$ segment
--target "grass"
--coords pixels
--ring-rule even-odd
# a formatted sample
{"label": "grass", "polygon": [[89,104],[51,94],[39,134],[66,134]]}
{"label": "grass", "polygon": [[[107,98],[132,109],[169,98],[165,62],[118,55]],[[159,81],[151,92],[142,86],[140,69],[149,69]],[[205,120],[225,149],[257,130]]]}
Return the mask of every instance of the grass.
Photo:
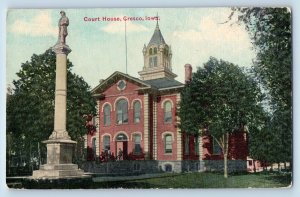
{"label": "grass", "polygon": [[23,184],[22,187],[25,188],[83,188],[89,189],[104,188],[129,188],[133,189],[162,188],[270,188],[287,187],[291,185],[291,174],[289,173],[282,174],[277,173],[271,174],[270,173],[266,174],[261,173],[253,174],[240,174],[230,175],[226,180],[221,173],[210,173],[206,172],[204,173],[194,173],[172,174],[167,174],[161,177],[155,178],[151,178],[135,180],[118,181],[96,182],[92,182],[76,184],[69,183],[65,184],[56,184],[52,183],[42,184],[39,183],[34,185],[28,184]]}
{"label": "grass", "polygon": [[218,173],[188,173],[186,174],[175,174],[163,177],[158,178],[154,178],[139,180],[125,181],[103,182],[99,183],[95,183],[92,188],[271,188],[286,187],[290,186],[291,182],[291,174],[252,174],[232,175],[225,179],[222,174]]}

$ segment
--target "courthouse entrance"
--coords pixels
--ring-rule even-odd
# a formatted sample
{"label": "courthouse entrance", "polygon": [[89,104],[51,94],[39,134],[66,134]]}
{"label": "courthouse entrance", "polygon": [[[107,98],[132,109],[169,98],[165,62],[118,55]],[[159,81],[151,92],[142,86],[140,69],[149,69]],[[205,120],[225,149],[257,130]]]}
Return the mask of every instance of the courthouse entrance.
{"label": "courthouse entrance", "polygon": [[[128,145],[128,139],[126,135],[122,133],[120,134],[118,134],[116,138],[116,142],[115,149],[116,156],[118,160],[125,160],[127,159]],[[121,149],[122,155],[121,153],[121,158],[119,153],[120,152]]]}

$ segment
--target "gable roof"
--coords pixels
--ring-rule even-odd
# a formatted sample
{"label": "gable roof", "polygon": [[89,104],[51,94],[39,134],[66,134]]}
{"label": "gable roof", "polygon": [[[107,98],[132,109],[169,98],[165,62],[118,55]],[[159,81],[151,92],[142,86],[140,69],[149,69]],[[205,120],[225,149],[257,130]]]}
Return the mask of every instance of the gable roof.
{"label": "gable roof", "polygon": [[145,90],[150,89],[155,91],[170,90],[170,89],[183,88],[184,84],[173,79],[166,78],[162,78],[150,80],[146,80],[144,81],[118,71],[116,71],[106,79],[101,82],[98,86],[91,90],[91,93],[95,96],[101,96],[104,91],[119,80],[122,79],[127,79],[128,81],[139,85],[141,87],[140,88],[136,90]]}
{"label": "gable roof", "polygon": [[114,83],[120,79],[124,79],[124,78],[131,82],[136,83],[142,87],[145,88],[151,88],[151,86],[143,81],[137,78],[131,76],[127,74],[117,71],[116,71],[106,79],[101,82],[100,83],[100,84],[95,87],[95,88],[91,90],[92,94],[96,94],[101,92],[108,88],[109,87]]}

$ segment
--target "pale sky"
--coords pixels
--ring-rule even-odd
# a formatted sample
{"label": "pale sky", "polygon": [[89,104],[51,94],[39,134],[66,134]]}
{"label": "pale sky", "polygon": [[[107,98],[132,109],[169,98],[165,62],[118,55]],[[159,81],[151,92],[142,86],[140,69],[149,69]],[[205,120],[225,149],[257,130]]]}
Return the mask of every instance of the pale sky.
{"label": "pale sky", "polygon": [[[72,71],[82,77],[93,88],[98,84],[100,79],[104,79],[111,75],[114,71],[120,71],[125,73],[125,48],[124,21],[104,21],[88,22],[84,21],[84,17],[94,18],[99,17],[120,17],[122,20],[124,16],[133,17],[142,17],[159,15],[159,25],[166,43],[172,47],[173,56],[172,60],[173,66],[173,72],[178,75],[177,80],[183,82],[184,78],[184,65],[189,62],[195,71],[197,66],[202,66],[211,56],[221,59],[246,67],[250,66],[255,55],[251,49],[252,45],[249,37],[243,26],[239,26],[231,23],[221,24],[226,21],[231,12],[230,8],[178,8],[164,9],[160,8],[142,9],[137,8],[135,9],[65,9],[66,14],[70,21],[68,29],[67,43],[73,51],[67,56],[74,65]],[[41,54],[56,43],[57,39],[58,26],[57,24],[60,17],[59,10],[50,9],[44,10],[23,9],[21,10],[9,10],[7,16],[7,76],[6,80],[7,84],[12,84],[12,81],[18,79],[15,73],[21,69],[21,64],[30,60],[32,54]],[[143,69],[143,57],[142,50],[144,44],[148,44],[154,31],[157,21],[145,20],[143,21],[127,21],[128,74],[135,77],[139,77],[137,72]]]}

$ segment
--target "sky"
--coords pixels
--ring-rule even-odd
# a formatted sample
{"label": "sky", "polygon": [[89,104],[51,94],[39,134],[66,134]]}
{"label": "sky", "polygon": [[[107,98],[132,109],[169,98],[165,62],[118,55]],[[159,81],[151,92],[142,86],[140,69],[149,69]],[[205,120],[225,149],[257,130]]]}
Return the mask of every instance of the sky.
{"label": "sky", "polygon": [[[160,8],[136,9],[118,9],[114,8],[106,9],[65,9],[66,14],[70,21],[68,28],[67,44],[73,51],[67,56],[74,65],[72,71],[82,77],[93,88],[98,85],[100,79],[105,79],[115,71],[126,72],[125,39],[125,24],[124,17],[155,17],[158,13],[160,30],[167,44],[171,45],[173,54],[172,61],[173,72],[178,75],[177,80],[184,82],[184,66],[187,62],[192,65],[194,70],[208,61],[210,56],[225,60],[244,67],[249,67],[255,55],[250,39],[243,25],[238,25],[233,21],[224,24],[231,12],[230,8],[172,8],[166,9]],[[22,63],[29,61],[33,54],[42,54],[56,43],[58,35],[58,22],[60,15],[58,9],[12,9],[7,12],[7,41],[6,45],[7,55],[6,81],[7,85],[18,79],[16,74],[21,68]],[[127,33],[127,46],[128,74],[135,77],[139,77],[138,72],[143,68],[143,56],[142,51],[144,44],[148,45],[156,25],[156,20],[136,20],[126,21]],[[123,21],[103,21],[103,17],[118,17]],[[101,21],[86,21],[85,19],[99,17]]]}

